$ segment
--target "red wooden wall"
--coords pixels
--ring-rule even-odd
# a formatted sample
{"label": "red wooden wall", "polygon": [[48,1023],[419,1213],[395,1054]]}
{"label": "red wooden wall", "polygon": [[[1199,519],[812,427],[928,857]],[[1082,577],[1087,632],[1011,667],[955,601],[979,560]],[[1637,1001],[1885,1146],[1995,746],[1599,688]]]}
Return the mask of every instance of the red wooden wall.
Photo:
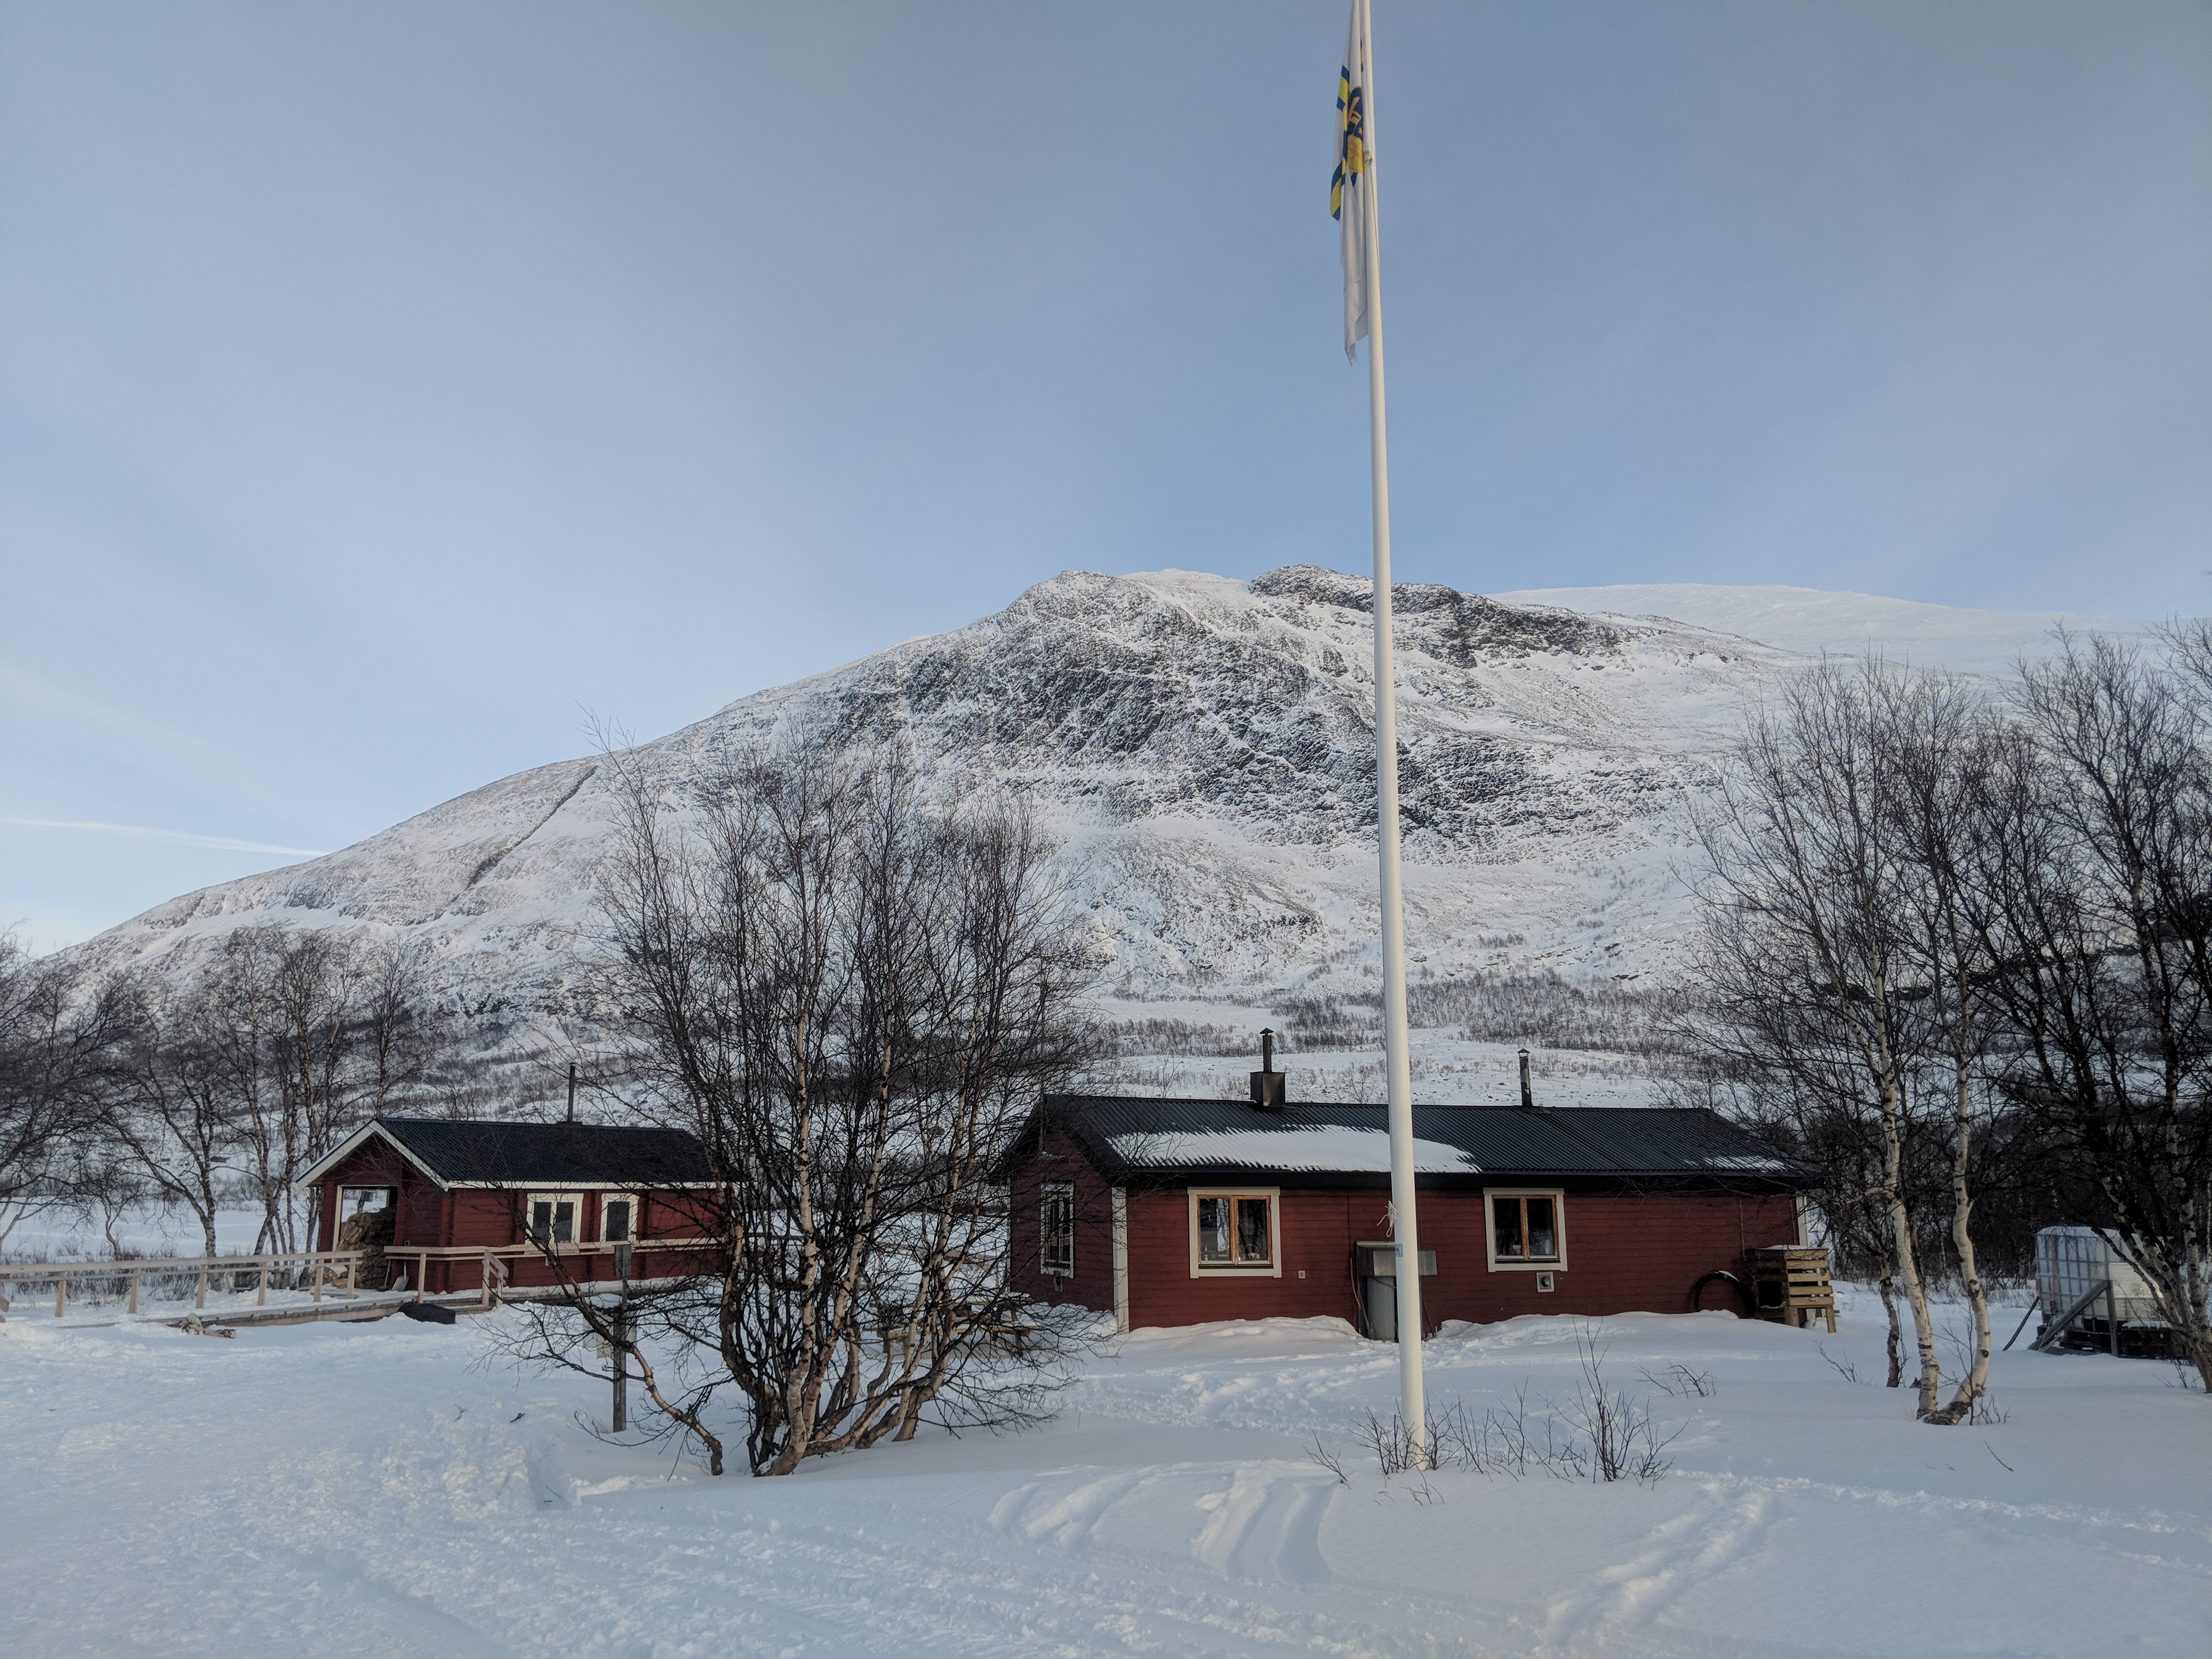
{"label": "red wooden wall", "polygon": [[[1478,1192],[1425,1192],[1418,1198],[1420,1247],[1436,1255],[1437,1273],[1422,1280],[1424,1317],[1431,1329],[1448,1319],[1486,1323],[1530,1313],[1602,1315],[1630,1311],[1682,1312],[1696,1279],[1715,1269],[1738,1269],[1745,1249],[1796,1240],[1796,1205],[1790,1196],[1568,1192],[1561,1206],[1569,1266],[1554,1273],[1554,1291],[1540,1292],[1534,1272],[1488,1270],[1484,1197]],[[1282,1277],[1190,1277],[1188,1197],[1184,1189],[1129,1194],[1130,1316],[1133,1327],[1178,1325],[1223,1319],[1326,1314],[1358,1321],[1353,1246],[1390,1237],[1382,1221],[1388,1194],[1376,1189],[1291,1189],[1281,1193]]]}
{"label": "red wooden wall", "polygon": [[[1690,1289],[1706,1272],[1740,1269],[1745,1249],[1797,1241],[1796,1203],[1789,1194],[1567,1192],[1561,1209],[1569,1266],[1554,1272],[1554,1291],[1538,1291],[1534,1272],[1488,1270],[1486,1207],[1481,1193],[1424,1191],[1418,1199],[1421,1248],[1435,1253],[1438,1273],[1423,1279],[1424,1318],[1431,1329],[1448,1319],[1486,1323],[1521,1315],[1687,1311]],[[1357,1243],[1387,1242],[1385,1190],[1284,1188],[1280,1199],[1281,1276],[1191,1277],[1188,1189],[1131,1188],[1126,1195],[1130,1326],[1175,1326],[1228,1319],[1328,1315],[1358,1321],[1352,1254]],[[1041,1143],[1047,1159],[1026,1158],[1012,1178],[1010,1288],[1042,1301],[1113,1310],[1110,1189],[1067,1139],[1049,1131]],[[1076,1191],[1075,1273],[1056,1291],[1039,1262],[1041,1182],[1068,1180]]]}
{"label": "red wooden wall", "polygon": [[[1108,1313],[1113,1311],[1111,1191],[1073,1143],[1056,1130],[1048,1130],[1040,1142],[1031,1139],[1032,1156],[1017,1169],[1011,1182],[1009,1289],[1046,1303],[1079,1305]],[[1066,1182],[1075,1188],[1074,1273],[1057,1291],[1041,1265],[1042,1187],[1046,1182]]]}
{"label": "red wooden wall", "polygon": [[[408,1245],[506,1247],[524,1243],[527,1192],[518,1189],[461,1188],[444,1190],[383,1140],[374,1135],[320,1182],[317,1248],[335,1249],[342,1189],[347,1187],[386,1187],[397,1188],[392,1250],[397,1257]],[[635,1224],[638,1239],[712,1237],[715,1229],[713,1199],[704,1193],[645,1193]],[[641,1251],[633,1258],[633,1275],[665,1277],[711,1270],[713,1257],[708,1252]],[[481,1259],[429,1263],[425,1289],[433,1294],[477,1289],[482,1283]],[[611,1248],[562,1257],[562,1275],[574,1283],[614,1278]],[[506,1257],[511,1285],[543,1287],[558,1282],[553,1266],[540,1255]],[[600,1238],[602,1191],[563,1187],[580,1194],[576,1238],[588,1243]],[[416,1273],[415,1264],[395,1261],[393,1272]]]}
{"label": "red wooden wall", "polygon": [[394,1242],[437,1244],[453,1242],[447,1236],[447,1194],[388,1143],[372,1135],[320,1183],[315,1248],[336,1249],[342,1189],[346,1187],[380,1187],[397,1188]]}

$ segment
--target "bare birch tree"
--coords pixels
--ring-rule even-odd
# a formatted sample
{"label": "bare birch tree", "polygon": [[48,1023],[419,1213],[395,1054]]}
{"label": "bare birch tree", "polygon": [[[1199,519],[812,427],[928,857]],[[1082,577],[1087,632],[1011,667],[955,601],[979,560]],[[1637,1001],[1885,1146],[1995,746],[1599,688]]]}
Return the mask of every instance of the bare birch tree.
{"label": "bare birch tree", "polygon": [[[1844,1126],[1860,1099],[1881,1135],[1882,1168],[1870,1188],[1886,1209],[1922,1343],[1921,1411],[1935,1422],[1960,1421],[1985,1384],[1990,1333],[1972,1230],[1978,1124],[2005,1123],[2005,1163],[2030,1169],[2063,1215],[2093,1224],[2150,1285],[2166,1326],[2212,1384],[2206,1260],[2212,1141],[2212,623],[2174,629],[2169,661],[2108,640],[2061,638],[2056,658],[2024,669],[2007,708],[1982,708],[1959,686],[1869,666],[1855,678],[1829,665],[1798,682],[1746,738],[1740,776],[1705,825],[1715,862],[1703,954],[1715,1012],[1745,1073],[1820,1119],[1831,1144],[1831,1184],[1847,1187],[1858,1150]],[[1973,1357],[1949,1405],[1934,1408],[1935,1375],[1911,1259],[1915,1101],[1946,1099],[1952,1238],[1976,1324]]]}
{"label": "bare birch tree", "polygon": [[1704,975],[1735,1060],[1870,1126],[1880,1159],[1867,1193],[1881,1211],[1913,1328],[1919,1414],[1937,1412],[1941,1369],[1906,1188],[1911,1060],[1921,1040],[1903,931],[1899,885],[1908,876],[1896,829],[1899,793],[1905,787],[1890,729],[1894,681],[1881,665],[1825,663],[1784,684],[1774,704],[1754,711],[1738,744],[1735,772],[1698,823],[1711,873],[1705,889]]}
{"label": "bare birch tree", "polygon": [[1923,674],[1890,677],[1880,687],[1878,703],[1896,777],[1890,798],[1893,833],[1905,874],[1896,890],[1908,980],[1899,994],[1919,1000],[1927,1068],[1942,1080],[1950,1121],[1950,1238],[1974,1328],[1971,1357],[1950,1402],[1929,1420],[1954,1424],[1964,1419],[1985,1389],[1992,1348],[1989,1306],[1972,1228],[1975,1130],[1986,1114],[1987,985],[1994,965],[1987,945],[1986,891],[1974,878],[1988,769],[1998,763],[2009,739],[1962,684]]}
{"label": "bare birch tree", "polygon": [[2212,1332],[2206,1317],[2207,1193],[2212,1173],[2212,635],[2183,634],[2179,673],[2109,640],[2065,640],[2058,659],[2025,672],[2017,701],[2024,736],[1993,776],[1980,877],[1986,888],[1991,988],[2007,1027],[2002,1085],[2051,1132],[2045,1170],[2069,1209],[2098,1227],[2150,1285],[2163,1318],[2212,1388]]}
{"label": "bare birch tree", "polygon": [[243,1144],[232,1057],[225,1054],[219,1035],[202,1023],[203,1006],[189,999],[178,1005],[145,1008],[109,1096],[103,1127],[164,1201],[183,1207],[200,1226],[204,1255],[218,1253],[216,1223],[232,1158]]}
{"label": "bare birch tree", "polygon": [[76,1190],[75,1173],[93,1151],[100,1102],[117,1047],[131,1027],[136,1007],[129,985],[113,979],[96,981],[68,963],[31,958],[12,935],[0,935],[0,1242],[23,1216],[46,1205],[70,1202]]}
{"label": "bare birch tree", "polygon": [[1076,999],[1090,964],[1046,867],[1044,839],[1019,811],[999,803],[938,805],[896,763],[845,759],[812,744],[738,764],[698,800],[705,833],[687,839],[645,775],[620,757],[625,832],[606,878],[610,987],[627,1027],[638,1110],[696,1133],[724,1189],[717,1275],[640,1310],[659,1334],[712,1355],[715,1374],[747,1402],[746,1462],[757,1474],[788,1474],[808,1457],[912,1437],[923,1419],[1009,1423],[1041,1412],[1069,1339],[1066,1315],[1023,1308],[1006,1290],[1006,1193],[994,1178],[999,1158],[1039,1095],[1087,1057],[1088,1029]]}
{"label": "bare birch tree", "polygon": [[189,1209],[200,1222],[210,1254],[214,1250],[214,1207],[234,1169],[263,1211],[254,1249],[290,1252],[305,1247],[298,1180],[315,1158],[416,1081],[434,1034],[422,1017],[416,958],[403,947],[366,948],[327,932],[289,933],[265,926],[239,930],[199,982],[143,1005],[129,1062],[112,1084],[105,1118],[108,1133],[164,1197]]}

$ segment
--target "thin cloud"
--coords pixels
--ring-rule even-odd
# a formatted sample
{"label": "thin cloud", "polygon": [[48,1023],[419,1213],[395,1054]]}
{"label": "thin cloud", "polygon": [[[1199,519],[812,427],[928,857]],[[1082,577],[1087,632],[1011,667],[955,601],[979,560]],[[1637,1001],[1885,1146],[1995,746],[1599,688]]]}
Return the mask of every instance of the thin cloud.
{"label": "thin cloud", "polygon": [[306,849],[274,845],[228,837],[206,836],[153,827],[125,825],[96,822],[54,821],[8,816],[0,817],[0,822],[18,826],[106,832],[130,835],[197,848],[311,858],[326,855],[327,849]]}

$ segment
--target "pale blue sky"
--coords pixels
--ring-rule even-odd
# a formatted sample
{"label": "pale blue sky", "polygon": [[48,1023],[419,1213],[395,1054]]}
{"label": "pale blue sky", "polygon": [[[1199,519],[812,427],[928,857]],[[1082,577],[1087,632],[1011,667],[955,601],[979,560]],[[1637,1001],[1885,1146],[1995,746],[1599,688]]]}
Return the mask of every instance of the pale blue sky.
{"label": "pale blue sky", "polygon": [[[176,892],[351,840],[499,775],[582,751],[580,707],[654,736],[744,694],[988,612],[1057,570],[1365,565],[1364,377],[1344,363],[1326,173],[1343,0],[1172,4],[140,3],[0,7],[1,917],[42,946],[83,936]],[[1375,4],[1399,572],[1477,590],[1637,581],[1789,582],[1956,604],[2158,616],[2212,607],[2212,8],[2149,0]]]}

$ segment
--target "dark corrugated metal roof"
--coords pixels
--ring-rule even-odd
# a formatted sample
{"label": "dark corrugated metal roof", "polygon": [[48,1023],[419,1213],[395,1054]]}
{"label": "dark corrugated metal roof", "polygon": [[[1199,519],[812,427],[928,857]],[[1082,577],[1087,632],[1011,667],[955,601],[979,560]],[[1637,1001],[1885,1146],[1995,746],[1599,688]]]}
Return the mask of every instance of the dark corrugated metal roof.
{"label": "dark corrugated metal roof", "polygon": [[[1564,1108],[1416,1106],[1413,1114],[1418,1169],[1425,1184],[1502,1177],[1559,1177],[1801,1184],[1812,1172],[1707,1109]],[[1387,1109],[1382,1106],[1316,1103],[1267,1110],[1234,1101],[1054,1095],[1045,1102],[1045,1111],[1108,1175],[1230,1176],[1297,1174],[1366,1182],[1387,1175]]]}
{"label": "dark corrugated metal roof", "polygon": [[453,1184],[665,1188],[711,1183],[714,1178],[700,1143],[689,1133],[673,1129],[562,1122],[546,1123],[387,1117],[377,1120],[377,1126],[444,1182]]}

